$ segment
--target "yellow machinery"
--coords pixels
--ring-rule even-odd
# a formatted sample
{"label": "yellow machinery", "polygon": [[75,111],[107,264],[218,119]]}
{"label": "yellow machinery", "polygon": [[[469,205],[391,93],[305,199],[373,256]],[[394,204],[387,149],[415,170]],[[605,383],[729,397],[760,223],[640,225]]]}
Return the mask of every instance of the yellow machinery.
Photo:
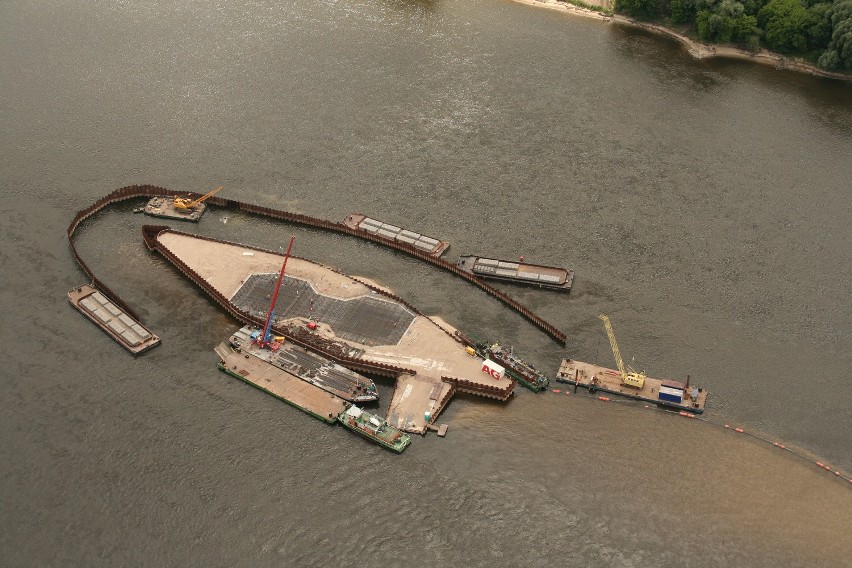
{"label": "yellow machinery", "polygon": [[174,198],[174,209],[182,211],[189,211],[193,209],[198,205],[202,203],[223,189],[224,186],[220,186],[199,198],[194,200],[190,198],[182,198],[178,197]]}
{"label": "yellow machinery", "polygon": [[625,371],[625,368],[612,327],[610,320],[606,315],[601,314],[599,317],[604,323],[611,346],[613,354],[622,378],[622,384],[640,389],[644,386],[646,375],[643,373],[636,373],[633,369],[629,369],[629,372]]}

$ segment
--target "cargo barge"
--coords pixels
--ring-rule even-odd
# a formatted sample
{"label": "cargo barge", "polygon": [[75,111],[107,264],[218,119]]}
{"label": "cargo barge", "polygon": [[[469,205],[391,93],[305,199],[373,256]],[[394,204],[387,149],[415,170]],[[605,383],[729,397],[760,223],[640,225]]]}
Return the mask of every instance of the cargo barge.
{"label": "cargo barge", "polygon": [[385,238],[410,245],[434,257],[440,257],[449,247],[450,243],[377,220],[358,213],[352,213],[346,217],[343,224],[351,228],[371,234],[378,235]]}
{"label": "cargo barge", "polygon": [[703,413],[708,394],[705,389],[676,381],[655,379],[643,376],[642,387],[636,387],[624,384],[620,371],[569,359],[563,359],[556,377],[556,381],[585,388],[591,393],[602,392],[621,396],[664,407],[696,414]]}
{"label": "cargo barge", "polygon": [[379,397],[375,384],[371,379],[348,369],[320,355],[313,353],[286,341],[284,336],[273,342],[272,348],[263,348],[257,343],[263,331],[257,326],[245,326],[229,337],[228,342],[234,349],[258,358],[294,375],[299,378],[347,401],[355,403],[363,403],[377,401]]}
{"label": "cargo barge", "polygon": [[123,347],[135,355],[148,350],[160,344],[160,339],[138,321],[119,307],[93,286],[86,284],[69,291],[68,296],[70,303],[109,335]]}
{"label": "cargo barge", "polygon": [[498,342],[484,348],[484,355],[489,359],[499,364],[504,367],[507,374],[534,392],[539,392],[549,386],[549,379],[541,373],[532,365],[524,361],[515,355],[512,349],[505,349]]}
{"label": "cargo barge", "polygon": [[214,349],[220,360],[218,366],[220,370],[253,386],[329,424],[335,423],[338,417],[348,406],[347,402],[263,360],[235,350],[224,341]]}
{"label": "cargo barge", "polygon": [[250,355],[223,342],[214,349],[220,360],[217,367],[227,374],[261,390],[328,424],[339,422],[345,427],[399,454],[410,444],[411,438],[383,420],[336,396],[284,370],[261,358]]}
{"label": "cargo barge", "polygon": [[383,419],[367,412],[352,404],[338,418],[341,424],[352,431],[366,437],[391,450],[400,453],[410,444],[411,437],[389,424]]}
{"label": "cargo barge", "polygon": [[456,266],[462,270],[478,277],[505,281],[565,292],[570,292],[574,277],[574,271],[563,268],[531,264],[522,261],[515,262],[470,255],[460,256]]}

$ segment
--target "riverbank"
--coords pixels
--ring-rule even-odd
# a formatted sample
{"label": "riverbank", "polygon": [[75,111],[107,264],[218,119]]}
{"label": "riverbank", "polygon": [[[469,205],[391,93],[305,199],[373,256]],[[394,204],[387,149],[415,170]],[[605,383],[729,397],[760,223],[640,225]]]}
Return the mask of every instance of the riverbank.
{"label": "riverbank", "polygon": [[[705,44],[694,40],[676,31],[654,23],[641,22],[619,14],[608,14],[591,9],[555,0],[511,0],[518,3],[555,10],[571,14],[635,28],[672,38],[677,41],[696,59],[726,58],[743,60],[771,66],[779,70],[788,70],[820,77],[844,81],[852,81],[852,75],[827,71],[800,59],[787,57],[781,54],[765,50],[753,52],[730,45],[721,45]],[[599,6],[603,9],[609,9],[611,3],[606,0],[591,0],[586,4]]]}

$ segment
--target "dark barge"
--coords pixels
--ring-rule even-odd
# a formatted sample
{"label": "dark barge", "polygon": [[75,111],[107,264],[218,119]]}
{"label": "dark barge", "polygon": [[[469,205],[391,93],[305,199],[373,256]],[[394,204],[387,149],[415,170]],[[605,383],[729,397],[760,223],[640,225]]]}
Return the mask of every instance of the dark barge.
{"label": "dark barge", "polygon": [[574,277],[574,271],[559,267],[555,267],[525,263],[523,260],[517,262],[470,255],[460,256],[457,264],[457,268],[482,278],[500,280],[543,288],[566,292],[570,292]]}

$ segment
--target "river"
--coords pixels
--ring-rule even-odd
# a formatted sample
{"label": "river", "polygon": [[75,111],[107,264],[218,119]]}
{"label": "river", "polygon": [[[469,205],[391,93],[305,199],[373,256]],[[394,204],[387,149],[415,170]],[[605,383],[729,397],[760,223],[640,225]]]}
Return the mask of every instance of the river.
{"label": "river", "polygon": [[[317,566],[839,566],[852,557],[852,485],[815,466],[818,460],[847,475],[852,469],[850,292],[852,109],[851,86],[741,62],[695,61],[675,43],[643,33],[502,0],[315,0],[78,2],[11,0],[0,7],[0,184],[0,293],[3,376],[0,386],[0,557],[4,566]],[[84,281],[63,234],[74,212],[116,188],[135,183],[202,192],[224,184],[223,196],[341,221],[352,210],[451,241],[449,260],[467,252],[572,267],[577,275],[571,295],[502,286],[569,336],[565,349],[484,293],[428,265],[362,242],[212,209],[193,232],[277,249],[296,233],[295,253],[387,285],[417,307],[477,336],[500,340],[553,376],[563,356],[612,366],[612,355],[598,313],[610,315],[624,357],[653,376],[690,380],[709,389],[708,424],[632,404],[522,390],[507,405],[456,397],[439,420],[451,424],[447,438],[419,437],[399,456],[316,420],[217,371],[212,347],[237,326],[167,263],[145,249],[132,205],[113,207],[81,226],[78,247],[91,266],[162,337],[163,345],[135,360],[68,305],[66,291]],[[720,426],[725,423],[785,444],[807,460]],[[386,402],[393,385],[379,382]]]}

